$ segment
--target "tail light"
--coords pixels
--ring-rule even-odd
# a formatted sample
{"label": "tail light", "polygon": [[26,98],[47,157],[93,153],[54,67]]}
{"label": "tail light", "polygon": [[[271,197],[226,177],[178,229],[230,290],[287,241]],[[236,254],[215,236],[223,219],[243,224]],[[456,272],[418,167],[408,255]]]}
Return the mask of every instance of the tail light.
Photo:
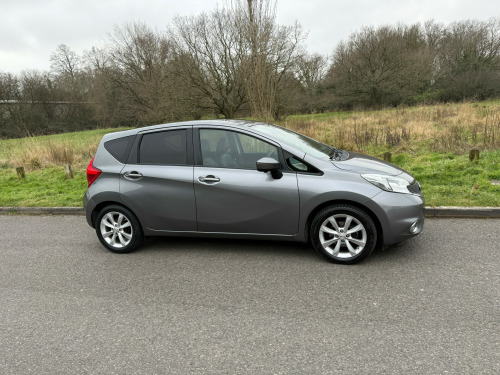
{"label": "tail light", "polygon": [[95,180],[99,177],[102,172],[100,169],[94,167],[93,165],[94,157],[89,164],[86,172],[87,176],[88,186],[89,188]]}

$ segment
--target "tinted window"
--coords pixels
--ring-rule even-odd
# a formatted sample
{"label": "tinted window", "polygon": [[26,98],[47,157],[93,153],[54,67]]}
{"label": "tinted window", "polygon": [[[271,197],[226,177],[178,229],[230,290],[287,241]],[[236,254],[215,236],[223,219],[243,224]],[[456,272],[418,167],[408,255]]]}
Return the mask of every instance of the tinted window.
{"label": "tinted window", "polygon": [[257,138],[236,132],[223,130],[205,129],[200,129],[200,143],[203,165],[216,167],[233,168],[256,169],[256,162],[261,158],[267,156],[279,160],[278,151],[277,147],[261,140]]}
{"label": "tinted window", "polygon": [[140,146],[139,159],[139,163],[144,164],[178,165],[187,165],[187,130],[173,130],[169,131],[145,134],[142,138]]}
{"label": "tinted window", "polygon": [[124,137],[105,142],[104,146],[107,151],[116,159],[120,162],[125,164],[127,160],[129,153],[135,137],[134,135],[130,136]]}

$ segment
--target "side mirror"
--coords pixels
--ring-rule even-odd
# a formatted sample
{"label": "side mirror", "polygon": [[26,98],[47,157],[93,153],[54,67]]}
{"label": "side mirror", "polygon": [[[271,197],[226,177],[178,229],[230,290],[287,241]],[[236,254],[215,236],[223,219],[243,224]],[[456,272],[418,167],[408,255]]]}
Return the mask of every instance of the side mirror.
{"label": "side mirror", "polygon": [[260,159],[256,162],[257,170],[263,172],[271,172],[272,177],[275,179],[280,179],[283,175],[281,171],[279,170],[280,164],[278,161],[273,158],[267,157],[265,157]]}

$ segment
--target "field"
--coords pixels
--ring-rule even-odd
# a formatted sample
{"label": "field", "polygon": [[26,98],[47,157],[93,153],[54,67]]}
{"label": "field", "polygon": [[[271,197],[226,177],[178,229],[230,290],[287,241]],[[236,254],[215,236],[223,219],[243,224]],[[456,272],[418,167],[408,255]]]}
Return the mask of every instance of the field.
{"label": "field", "polygon": [[[307,115],[290,116],[279,124],[339,148],[360,152],[381,158],[384,152],[391,152],[393,156],[392,162],[410,172],[421,182],[427,204],[431,206],[500,206],[500,186],[493,184],[500,179],[500,99],[486,102],[453,104],[389,109],[378,111],[337,112]],[[122,129],[98,129],[90,131],[20,139],[0,140],[0,206],[81,206],[86,184],[85,169],[93,155],[102,136],[108,132]],[[75,178],[71,180],[66,179],[62,166],[69,163],[73,167]],[[468,156],[470,149],[480,149],[480,161],[470,163]],[[23,166],[27,172],[25,179],[19,180],[15,171],[16,166]]]}

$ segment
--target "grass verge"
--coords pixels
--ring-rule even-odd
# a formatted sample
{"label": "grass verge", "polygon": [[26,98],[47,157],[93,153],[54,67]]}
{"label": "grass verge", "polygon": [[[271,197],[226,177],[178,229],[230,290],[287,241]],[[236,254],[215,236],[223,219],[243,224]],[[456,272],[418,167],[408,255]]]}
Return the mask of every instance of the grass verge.
{"label": "grass verge", "polygon": [[9,168],[0,168],[0,207],[81,207],[83,195],[86,189],[87,185],[85,169],[74,170],[74,179],[67,179],[62,167],[49,167],[41,169],[34,170],[26,174],[26,179],[18,179],[15,169]]}
{"label": "grass verge", "polygon": [[[328,144],[377,157],[388,151],[393,154],[393,162],[415,176],[421,183],[427,206],[485,206],[500,207],[500,186],[491,184],[492,180],[500,180],[500,99],[487,102],[391,109],[376,111],[330,113],[290,116],[282,125]],[[109,132],[124,129],[99,129],[89,131],[20,139],[0,140],[0,206],[33,207],[81,206],[86,186],[85,170],[103,135]],[[475,162],[468,161],[468,151],[473,147],[481,150],[480,160]],[[62,166],[68,163],[72,164],[75,178],[71,180],[66,179]],[[15,170],[15,166],[24,166],[27,172],[25,180],[18,180]]]}
{"label": "grass verge", "polygon": [[428,206],[500,207],[500,186],[491,184],[491,181],[500,180],[500,151],[482,152],[479,162],[470,162],[467,155],[456,155],[448,153],[424,153],[415,155],[405,154],[398,155],[393,159],[393,163],[412,173],[420,182]]}

